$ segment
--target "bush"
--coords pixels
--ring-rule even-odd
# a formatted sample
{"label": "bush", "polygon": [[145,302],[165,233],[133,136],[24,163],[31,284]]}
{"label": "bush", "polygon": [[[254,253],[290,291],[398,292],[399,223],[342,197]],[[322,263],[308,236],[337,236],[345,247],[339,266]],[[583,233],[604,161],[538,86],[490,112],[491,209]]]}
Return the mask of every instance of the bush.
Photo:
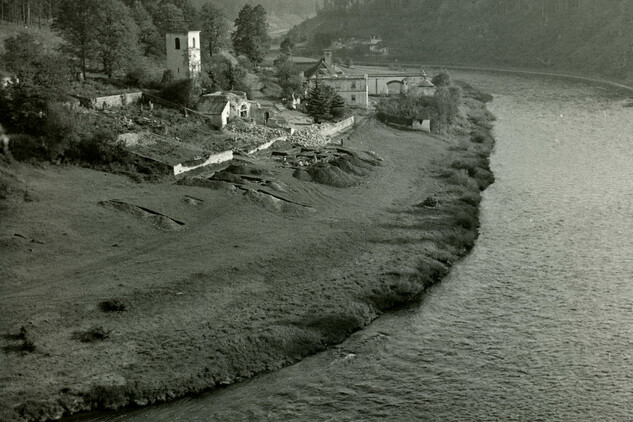
{"label": "bush", "polygon": [[108,339],[110,336],[110,332],[99,326],[100,327],[95,327],[84,332],[76,332],[73,337],[74,339],[85,343],[89,343],[97,341],[102,341]]}
{"label": "bush", "polygon": [[469,176],[467,171],[463,169],[456,170],[450,170],[443,173],[442,176],[446,178],[448,182],[454,185],[463,187],[474,190],[478,188],[476,182]]}
{"label": "bush", "polygon": [[477,191],[469,191],[463,193],[459,200],[460,201],[473,207],[477,207],[479,204],[481,200],[481,196],[479,192]]}
{"label": "bush", "polygon": [[492,136],[486,131],[479,128],[477,128],[471,132],[470,137],[471,141],[475,143],[486,143],[492,140]]}
{"label": "bush", "polygon": [[446,87],[451,85],[451,79],[450,75],[447,70],[442,70],[442,71],[433,77],[431,82],[437,87],[446,86]]}
{"label": "bush", "polygon": [[425,200],[418,204],[418,206],[422,207],[426,207],[431,208],[435,207],[438,205],[438,201],[436,198],[432,197],[427,197]]}
{"label": "bush", "polygon": [[490,123],[496,120],[496,116],[486,109],[480,108],[482,109],[476,109],[469,111],[467,116],[469,121],[475,125],[479,126],[486,129],[492,129],[492,124]]}
{"label": "bush", "polygon": [[155,88],[160,87],[165,74],[165,72],[171,72],[169,71],[162,72],[159,66],[145,57],[138,57],[127,71],[125,78],[126,84],[137,87]]}
{"label": "bush", "polygon": [[478,234],[475,230],[462,230],[459,232],[451,234],[446,237],[447,242],[460,253],[464,254],[463,253],[471,249],[474,245],[476,238]]}
{"label": "bush", "polygon": [[119,299],[112,299],[101,302],[99,305],[100,309],[104,312],[122,312],[127,310],[127,305]]}
{"label": "bush", "polygon": [[[456,213],[455,218],[455,222],[460,226],[467,230],[471,230],[478,227],[479,223],[478,218],[476,214],[470,213],[465,210],[461,210]],[[472,208],[476,212],[476,208]]]}
{"label": "bush", "polygon": [[198,81],[186,79],[188,80],[177,81],[167,85],[166,87],[162,89],[159,95],[163,99],[173,103],[194,109],[196,108],[202,93],[202,86]]}
{"label": "bush", "polygon": [[50,158],[48,154],[42,138],[24,134],[16,135],[11,136],[10,150],[12,157],[19,161],[27,161],[32,159],[39,160],[46,160]]}

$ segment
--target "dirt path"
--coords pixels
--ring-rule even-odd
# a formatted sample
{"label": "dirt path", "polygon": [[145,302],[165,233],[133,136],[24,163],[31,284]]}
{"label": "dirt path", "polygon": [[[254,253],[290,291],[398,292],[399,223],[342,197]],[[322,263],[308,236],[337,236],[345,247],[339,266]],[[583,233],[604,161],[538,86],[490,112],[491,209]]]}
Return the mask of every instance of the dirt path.
{"label": "dirt path", "polygon": [[[457,143],[411,131],[398,131],[368,119],[345,142],[345,147],[375,151],[384,160],[356,186],[344,189],[295,180],[288,171],[272,168],[273,175],[289,189],[286,195],[317,210],[298,214],[269,211],[243,193],[171,184],[137,184],[121,176],[72,167],[51,167],[44,169],[16,165],[15,170],[28,186],[31,203],[13,199],[3,202],[0,236],[2,279],[0,301],[0,359],[0,405],[7,418],[55,417],[96,407],[115,408],[129,403],[144,404],[176,397],[280,367],[337,342],[375,318],[382,310],[411,299],[426,286],[420,258],[432,253],[452,257],[431,262],[441,267],[465,252],[440,242],[438,230],[459,234],[451,219],[438,226],[443,214],[421,213],[415,205],[432,195],[450,200],[456,193],[436,172],[466,152],[454,149]],[[165,230],[148,224],[148,220],[98,205],[112,198],[141,206],[185,223],[183,229]],[[185,200],[187,196],[200,199],[195,205]]]}

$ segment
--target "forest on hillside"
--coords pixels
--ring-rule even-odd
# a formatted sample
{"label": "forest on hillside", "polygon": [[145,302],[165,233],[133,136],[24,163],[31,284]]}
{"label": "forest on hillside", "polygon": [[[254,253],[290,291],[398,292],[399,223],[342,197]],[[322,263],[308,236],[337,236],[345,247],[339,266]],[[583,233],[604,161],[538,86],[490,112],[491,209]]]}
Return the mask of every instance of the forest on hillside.
{"label": "forest on hillside", "polygon": [[323,0],[319,5],[318,16],[305,22],[291,33],[296,39],[330,40],[379,35],[390,50],[389,60],[412,61],[434,64],[475,65],[501,66],[543,70],[559,70],[608,77],[623,80],[633,80],[633,2],[629,0],[370,0]]}
{"label": "forest on hillside", "polygon": [[[175,1],[181,7],[186,8],[190,6],[199,10],[206,4],[210,3],[217,8],[222,9],[229,19],[235,19],[244,5],[249,4],[253,6],[260,4],[270,13],[278,16],[291,15],[296,15],[305,19],[315,15],[315,0],[191,0]],[[51,19],[60,4],[60,0],[0,0],[0,19],[16,23],[23,23],[29,25],[41,23],[42,20]],[[161,4],[162,0],[143,0],[144,4],[150,3]]]}

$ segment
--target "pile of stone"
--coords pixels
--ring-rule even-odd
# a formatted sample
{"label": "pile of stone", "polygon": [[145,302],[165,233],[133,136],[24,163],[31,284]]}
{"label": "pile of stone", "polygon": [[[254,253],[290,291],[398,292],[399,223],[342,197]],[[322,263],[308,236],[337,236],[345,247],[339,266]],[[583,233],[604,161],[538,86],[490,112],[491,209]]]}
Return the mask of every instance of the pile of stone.
{"label": "pile of stone", "polygon": [[287,132],[282,129],[271,128],[259,125],[241,123],[232,123],[226,126],[225,129],[229,137],[229,141],[236,146],[249,146],[258,145],[264,142],[287,135]]}
{"label": "pile of stone", "polygon": [[288,137],[288,141],[294,144],[297,144],[308,147],[317,147],[325,145],[330,141],[321,135],[321,130],[323,127],[323,125],[313,125],[306,128],[301,129],[295,132],[295,133]]}

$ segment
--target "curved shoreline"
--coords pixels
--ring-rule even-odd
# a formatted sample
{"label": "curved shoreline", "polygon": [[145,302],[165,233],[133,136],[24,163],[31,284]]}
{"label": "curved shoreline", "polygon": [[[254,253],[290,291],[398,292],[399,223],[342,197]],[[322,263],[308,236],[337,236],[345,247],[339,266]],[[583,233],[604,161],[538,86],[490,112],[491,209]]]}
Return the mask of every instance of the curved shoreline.
{"label": "curved shoreline", "polygon": [[[305,309],[299,318],[288,320],[265,319],[261,326],[256,325],[246,332],[229,328],[224,337],[210,339],[188,338],[199,351],[195,363],[187,364],[189,357],[178,353],[165,362],[156,362],[158,374],[162,365],[168,367],[177,363],[183,368],[171,368],[177,377],[165,373],[162,380],[151,373],[139,378],[120,376],[114,379],[50,392],[48,400],[26,400],[14,408],[12,418],[22,420],[39,420],[56,419],[73,413],[145,405],[174,399],[201,392],[286,366],[343,341],[353,332],[366,326],[383,312],[407,305],[419,298],[429,286],[440,281],[455,262],[470,252],[478,233],[479,192],[492,183],[488,158],[494,146],[488,121],[482,119],[477,126],[463,118],[463,134],[446,140],[431,137],[427,140],[441,144],[443,160],[419,171],[423,173],[409,176],[415,178],[422,177],[429,181],[429,186],[414,194],[420,201],[399,206],[396,220],[382,221],[383,214],[361,225],[384,224],[390,236],[367,243],[366,232],[359,230],[342,239],[338,251],[332,252],[327,244],[321,249],[308,252],[323,255],[326,263],[332,253],[336,254],[341,264],[340,275],[332,286],[317,283],[306,287],[306,303],[311,303],[311,291],[327,297],[322,309]],[[208,283],[206,279],[194,279],[178,287],[196,292]],[[470,131],[477,129],[484,134],[475,141],[470,140]],[[196,302],[193,296],[185,303],[195,312]],[[147,305],[140,301],[136,308],[155,306],[152,297]],[[409,239],[410,232],[419,230],[420,239]],[[375,258],[374,248],[384,255],[384,261]],[[182,341],[168,336],[164,341],[171,343]],[[304,276],[312,278],[316,274],[309,270]],[[357,242],[364,242],[368,245],[358,249]],[[183,306],[175,304],[174,312]],[[297,299],[290,290],[291,299]],[[262,301],[257,296],[252,301]]]}

